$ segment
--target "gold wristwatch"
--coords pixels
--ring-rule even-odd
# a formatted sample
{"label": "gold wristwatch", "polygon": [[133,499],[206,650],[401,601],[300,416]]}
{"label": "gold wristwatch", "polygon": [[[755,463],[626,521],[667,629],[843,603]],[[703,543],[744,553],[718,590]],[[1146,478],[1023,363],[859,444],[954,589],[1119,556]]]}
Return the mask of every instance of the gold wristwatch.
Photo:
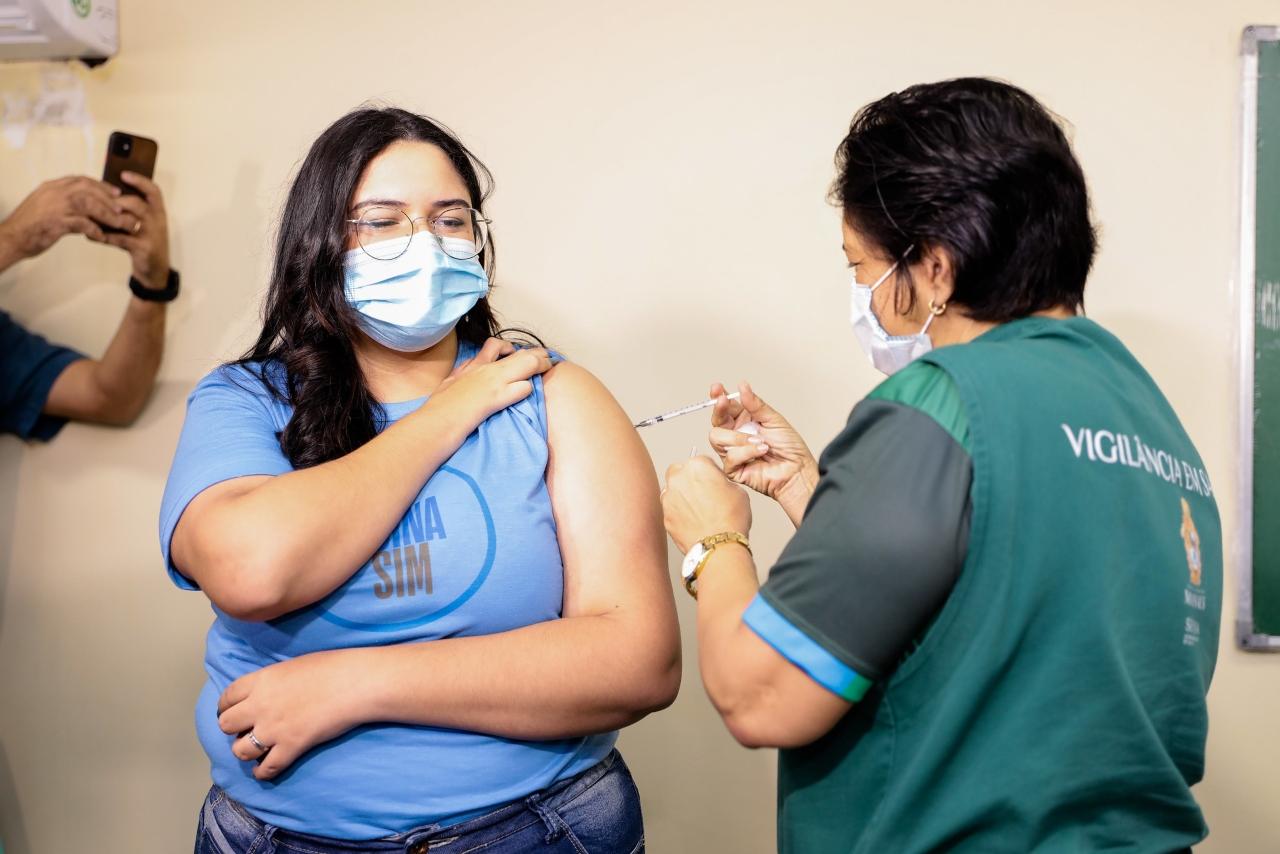
{"label": "gold wristwatch", "polygon": [[689,550],[682,563],[682,575],[685,587],[691,596],[697,598],[696,583],[702,570],[715,548],[728,543],[735,543],[744,547],[750,555],[751,549],[748,539],[742,534],[735,532],[724,532],[703,539],[693,545]]}

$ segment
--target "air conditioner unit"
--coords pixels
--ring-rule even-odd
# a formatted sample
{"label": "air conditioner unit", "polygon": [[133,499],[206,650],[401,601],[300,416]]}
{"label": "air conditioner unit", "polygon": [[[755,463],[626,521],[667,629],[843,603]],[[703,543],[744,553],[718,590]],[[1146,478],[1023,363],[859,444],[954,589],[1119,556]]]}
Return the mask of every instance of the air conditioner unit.
{"label": "air conditioner unit", "polygon": [[0,61],[58,60],[81,59],[91,66],[99,64],[117,53],[118,44],[117,0],[0,0]]}

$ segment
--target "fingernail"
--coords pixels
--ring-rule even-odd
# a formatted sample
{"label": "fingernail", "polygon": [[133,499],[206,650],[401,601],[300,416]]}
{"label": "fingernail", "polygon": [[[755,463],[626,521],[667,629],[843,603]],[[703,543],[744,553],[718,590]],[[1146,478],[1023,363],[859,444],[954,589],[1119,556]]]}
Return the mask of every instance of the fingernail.
{"label": "fingernail", "polygon": [[758,450],[762,452],[766,452],[769,450],[769,446],[766,444],[758,444]]}
{"label": "fingernail", "polygon": [[749,436],[746,441],[750,444],[759,445],[762,443],[762,440],[754,436]]}
{"label": "fingernail", "polygon": [[697,448],[695,445],[691,450],[690,458],[692,458],[697,455]]}

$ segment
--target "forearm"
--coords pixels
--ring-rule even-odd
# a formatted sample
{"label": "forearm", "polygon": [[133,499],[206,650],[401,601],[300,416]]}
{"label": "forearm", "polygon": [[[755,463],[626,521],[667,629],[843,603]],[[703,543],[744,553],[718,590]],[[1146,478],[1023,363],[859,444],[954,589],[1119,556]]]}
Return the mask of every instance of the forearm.
{"label": "forearm", "polygon": [[707,693],[733,736],[746,747],[796,747],[806,745],[830,730],[849,708],[849,703],[814,681],[776,651],[743,620],[744,613],[759,591],[754,564],[745,550],[735,548],[725,553],[721,566],[705,566],[699,581],[699,624],[700,667]]}
{"label": "forearm", "polygon": [[755,672],[748,647],[761,642],[742,621],[742,616],[759,589],[755,565],[749,552],[738,546],[727,545],[716,548],[699,576],[697,616],[700,672],[709,698],[732,728],[732,716],[754,701],[763,681],[762,674]]}
{"label": "forearm", "polygon": [[356,450],[336,460],[270,478],[254,488],[216,505],[194,536],[189,560],[192,575],[215,603],[242,619],[267,620],[316,602],[347,580],[384,542],[424,484],[464,441],[468,427],[430,404],[398,422]]}
{"label": "forearm", "polygon": [[114,423],[130,423],[140,413],[151,393],[163,354],[167,304],[145,301],[132,297],[117,330],[104,355],[93,367],[93,381],[104,401],[104,419]]}
{"label": "forearm", "polygon": [[358,723],[383,721],[461,729],[528,741],[568,738],[618,729],[668,705],[674,698],[680,675],[678,636],[653,629],[654,620],[616,613],[569,617],[524,627],[500,634],[343,651],[362,688]]}

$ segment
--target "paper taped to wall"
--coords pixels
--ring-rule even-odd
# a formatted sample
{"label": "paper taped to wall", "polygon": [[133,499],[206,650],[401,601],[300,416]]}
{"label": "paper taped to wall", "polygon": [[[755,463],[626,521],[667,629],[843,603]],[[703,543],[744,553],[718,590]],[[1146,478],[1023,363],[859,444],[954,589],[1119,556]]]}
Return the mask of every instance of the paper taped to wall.
{"label": "paper taped to wall", "polygon": [[6,91],[2,93],[3,111],[0,115],[0,132],[12,148],[23,148],[32,129],[38,126],[82,127],[84,131],[87,146],[92,147],[92,120],[88,110],[83,81],[67,67],[58,66],[42,70],[38,77],[38,87],[33,91]]}

